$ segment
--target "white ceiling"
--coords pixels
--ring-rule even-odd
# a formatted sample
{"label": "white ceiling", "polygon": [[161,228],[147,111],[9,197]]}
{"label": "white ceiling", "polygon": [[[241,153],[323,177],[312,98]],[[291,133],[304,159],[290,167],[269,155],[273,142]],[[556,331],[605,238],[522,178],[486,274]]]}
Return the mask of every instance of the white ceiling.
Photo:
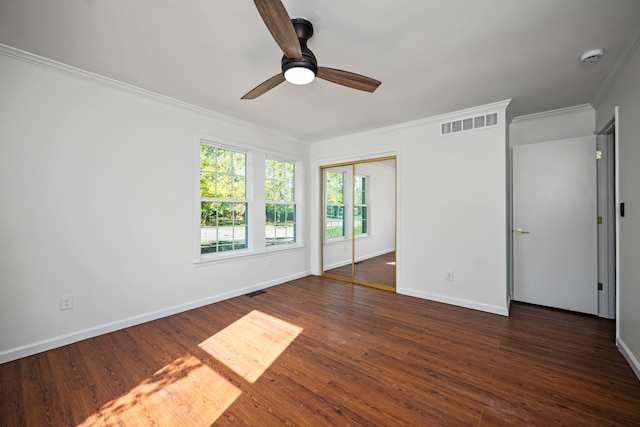
{"label": "white ceiling", "polygon": [[[314,141],[410,121],[510,98],[516,116],[590,103],[616,63],[628,39],[635,36],[640,22],[640,0],[449,0],[445,1],[405,0],[383,1],[361,0],[282,0],[291,17],[305,17],[314,24],[314,34],[309,43],[320,65],[356,72],[383,81],[380,87],[373,95],[319,80],[305,87],[284,83],[256,100],[240,100],[247,91],[280,71],[281,53],[250,0],[0,0],[0,43],[26,51],[158,93],[306,141]],[[584,51],[603,47],[606,55],[598,62],[583,65],[577,59]]]}

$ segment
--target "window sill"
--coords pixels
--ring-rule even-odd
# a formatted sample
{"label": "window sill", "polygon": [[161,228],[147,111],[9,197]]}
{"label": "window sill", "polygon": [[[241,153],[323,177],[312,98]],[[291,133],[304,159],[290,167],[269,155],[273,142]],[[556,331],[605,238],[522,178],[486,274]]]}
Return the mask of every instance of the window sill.
{"label": "window sill", "polygon": [[262,252],[252,252],[248,250],[237,251],[232,254],[225,254],[221,255],[217,254],[195,260],[193,263],[195,267],[200,267],[215,264],[233,262],[244,261],[263,257],[271,255],[275,253],[279,253],[294,252],[305,249],[305,246],[301,244],[296,244],[294,245],[288,245],[284,247],[268,247]]}

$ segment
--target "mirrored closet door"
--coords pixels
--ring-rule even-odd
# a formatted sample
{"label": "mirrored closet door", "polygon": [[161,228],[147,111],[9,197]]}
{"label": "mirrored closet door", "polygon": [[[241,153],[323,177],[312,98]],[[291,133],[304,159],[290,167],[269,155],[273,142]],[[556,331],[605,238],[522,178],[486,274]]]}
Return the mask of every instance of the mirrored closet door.
{"label": "mirrored closet door", "polygon": [[396,213],[396,160],[394,156],[376,159],[350,162],[322,167],[323,245],[322,254],[324,276],[359,284],[395,291],[396,265],[395,247]]}

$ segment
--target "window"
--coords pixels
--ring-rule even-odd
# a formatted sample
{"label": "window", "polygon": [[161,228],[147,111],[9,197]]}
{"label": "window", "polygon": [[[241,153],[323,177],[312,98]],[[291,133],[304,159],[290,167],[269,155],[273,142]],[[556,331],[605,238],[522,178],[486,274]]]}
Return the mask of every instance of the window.
{"label": "window", "polygon": [[345,222],[344,213],[345,209],[344,200],[344,173],[326,170],[325,195],[326,195],[325,204],[326,213],[325,230],[325,239],[331,239],[345,236]]}
{"label": "window", "polygon": [[247,219],[248,205],[246,197],[247,191],[246,172],[247,154],[202,144],[200,144],[200,198],[201,254],[213,253],[246,249],[248,242],[248,224]]}
{"label": "window", "polygon": [[368,193],[367,177],[363,176],[355,176],[354,183],[354,235],[364,235],[368,234],[368,200],[367,191]]}
{"label": "window", "polygon": [[303,211],[300,200],[302,161],[286,153],[271,152],[265,149],[240,143],[230,145],[203,138],[197,138],[194,150],[194,181],[195,189],[193,235],[194,263],[224,262],[230,258],[252,257],[283,248],[285,253],[302,247],[303,237],[300,231],[304,222]]}
{"label": "window", "polygon": [[265,216],[266,220],[265,229],[265,245],[269,246],[296,243],[296,212],[295,189],[295,163],[271,159],[267,158],[265,164]]}

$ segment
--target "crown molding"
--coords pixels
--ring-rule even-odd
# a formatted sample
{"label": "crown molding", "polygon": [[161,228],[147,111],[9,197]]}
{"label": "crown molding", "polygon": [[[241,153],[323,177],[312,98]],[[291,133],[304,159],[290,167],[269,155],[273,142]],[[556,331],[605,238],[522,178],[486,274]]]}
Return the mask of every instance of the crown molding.
{"label": "crown molding", "polygon": [[279,138],[284,138],[291,141],[299,141],[298,139],[283,133],[229,116],[186,102],[110,78],[82,69],[44,57],[6,45],[0,43],[0,55],[8,57],[85,80],[128,93],[179,108],[183,110],[203,115],[215,119],[247,128]]}
{"label": "crown molding", "polygon": [[512,123],[534,120],[551,117],[562,115],[569,114],[592,111],[595,109],[589,104],[583,104],[581,105],[564,108],[547,111],[520,116],[513,118]]}
{"label": "crown molding", "polygon": [[453,112],[430,117],[388,126],[351,134],[336,137],[324,140],[313,141],[312,144],[321,143],[337,142],[350,139],[369,136],[388,132],[398,130],[406,129],[418,126],[426,125],[434,123],[439,123],[443,121],[450,121],[464,116],[475,115],[489,111],[507,109],[511,101],[511,99],[500,101]]}
{"label": "crown molding", "polygon": [[612,89],[615,84],[627,65],[638,49],[640,45],[640,27],[638,27],[627,41],[625,42],[619,55],[615,62],[613,67],[599,88],[592,100],[591,103],[594,109],[597,109]]}

